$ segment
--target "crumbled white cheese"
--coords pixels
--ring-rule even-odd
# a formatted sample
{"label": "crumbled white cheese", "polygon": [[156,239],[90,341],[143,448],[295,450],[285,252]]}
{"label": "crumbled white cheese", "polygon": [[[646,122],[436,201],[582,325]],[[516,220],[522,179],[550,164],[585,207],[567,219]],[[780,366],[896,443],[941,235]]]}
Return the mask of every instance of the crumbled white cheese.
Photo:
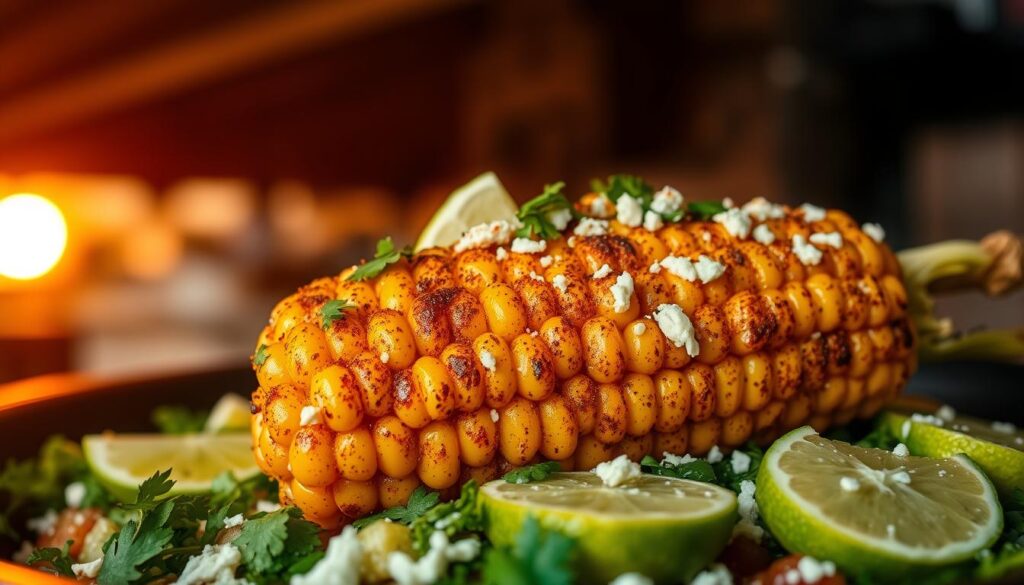
{"label": "crumbled white cheese", "polygon": [[840,232],[835,232],[823,233],[812,233],[809,239],[811,243],[822,245],[827,245],[837,249],[841,249],[843,245],[843,240]]}
{"label": "crumbled white cheese", "polygon": [[905,457],[909,455],[909,450],[907,446],[902,443],[898,443],[893,450],[893,454],[899,457]]}
{"label": "crumbled white cheese", "polygon": [[504,261],[508,256],[507,250],[503,247],[498,247],[496,251],[496,259],[499,261]]}
{"label": "crumbled white cheese", "polygon": [[801,575],[798,569],[794,568],[786,571],[782,576],[783,580],[785,581],[785,585],[796,585],[800,583],[801,579]]}
{"label": "crumbled white cheese", "polygon": [[603,264],[598,270],[593,273],[592,277],[595,279],[600,279],[610,275],[612,271],[611,267],[607,264]]}
{"label": "crumbled white cheese", "polygon": [[628,456],[623,454],[612,460],[600,463],[593,470],[601,479],[604,485],[610,487],[617,487],[631,480],[641,476],[642,474],[640,465],[630,460]]}
{"label": "crumbled white cheese", "polygon": [[599,194],[590,202],[590,214],[599,218],[606,218],[609,214],[609,208],[610,202],[604,194]]}
{"label": "crumbled white cheese", "polygon": [[103,558],[102,556],[92,561],[85,563],[77,563],[71,565],[72,572],[77,579],[95,579],[98,575],[103,563]]}
{"label": "crumbled white cheese", "polygon": [[856,478],[852,477],[845,476],[840,479],[840,486],[843,491],[848,492],[855,492],[859,490],[860,486],[860,482]]}
{"label": "crumbled white cheese", "polygon": [[662,267],[661,267],[660,263],[656,262],[652,264],[651,264],[649,268],[649,272],[652,273],[658,273],[660,272]]}
{"label": "crumbled white cheese", "polygon": [[567,277],[563,274],[559,274],[554,276],[552,280],[552,285],[563,293],[566,293],[568,288],[568,281]]}
{"label": "crumbled white cheese", "polygon": [[889,476],[893,482],[908,485],[911,483],[911,477],[907,471],[900,470],[896,472]]}
{"label": "crumbled white cheese", "polygon": [[491,409],[490,412],[490,417],[492,421],[492,422],[496,423],[500,420],[500,416],[499,412],[495,409]]}
{"label": "crumbled white cheese", "polygon": [[823,256],[822,252],[812,244],[808,242],[801,234],[794,234],[792,238],[792,249],[802,264],[807,265],[819,265]]}
{"label": "crumbled white cheese", "polygon": [[885,231],[879,223],[864,223],[862,226],[862,231],[878,243],[882,243],[885,238]]}
{"label": "crumbled white cheese", "polygon": [[548,212],[546,215],[547,220],[560,232],[564,230],[573,218],[572,211],[568,207],[554,211]]}
{"label": "crumbled white cheese", "polygon": [[940,427],[944,426],[945,421],[941,418],[932,415],[917,413],[912,413],[910,420],[914,422],[919,422],[929,424]]}
{"label": "crumbled white cheese", "polygon": [[905,420],[901,426],[901,438],[907,439],[910,433],[912,426],[911,420]]}
{"label": "crumbled white cheese", "polygon": [[992,421],[991,426],[992,430],[999,433],[1008,434],[1012,434],[1016,432],[1017,428],[1013,423],[996,421]]}
{"label": "crumbled white cheese", "polygon": [[646,330],[646,325],[642,322],[638,322],[633,325],[632,330],[633,335],[640,336],[644,334]]}
{"label": "crumbled white cheese", "polygon": [[661,215],[653,211],[647,211],[644,215],[643,227],[649,231],[656,231],[660,229],[665,225]]}
{"label": "crumbled white cheese", "polygon": [[734,208],[728,209],[724,212],[716,214],[712,217],[712,220],[722,225],[729,234],[738,239],[744,239],[749,236],[752,225],[751,219],[746,213],[739,209]]}
{"label": "crumbled white cheese", "polygon": [[690,583],[690,585],[733,585],[733,581],[732,576],[728,569],[723,564],[713,564],[706,570],[698,574]]}
{"label": "crumbled white cheese", "polygon": [[752,233],[754,240],[759,243],[766,246],[772,244],[776,238],[774,234],[766,224],[760,224],[755,227]]}
{"label": "crumbled white cheese", "polygon": [[383,364],[387,364],[390,360],[390,356],[389,352],[385,351],[383,352],[382,352],[379,359]]}
{"label": "crumbled white cheese", "polygon": [[734,200],[730,197],[725,197],[722,201],[722,205],[727,209],[731,209],[736,207],[735,204]]}
{"label": "crumbled white cheese", "polygon": [[56,526],[58,519],[58,515],[53,509],[49,509],[40,517],[32,518],[27,521],[27,527],[37,534],[44,535],[52,533]]}
{"label": "crumbled white cheese", "polygon": [[540,258],[539,263],[541,267],[546,268],[550,267],[553,262],[552,256],[548,255]]}
{"label": "crumbled white cheese", "polygon": [[225,518],[224,523],[224,528],[230,528],[242,525],[245,521],[244,515],[240,513],[233,516]]}
{"label": "crumbled white cheese", "polygon": [[956,415],[956,411],[951,406],[947,405],[943,405],[936,411],[935,415],[939,418],[947,422],[951,422],[955,419]]}
{"label": "crumbled white cheese", "polygon": [[638,227],[643,223],[644,217],[644,211],[638,199],[633,198],[629,195],[623,194],[616,202],[617,220],[624,225],[631,227]]}
{"label": "crumbled white cheese", "polygon": [[669,186],[665,186],[654,194],[650,208],[655,212],[664,215],[670,215],[678,211],[682,206],[684,202],[683,196],[675,189]]}
{"label": "crumbled white cheese", "polygon": [[66,486],[64,492],[66,505],[71,508],[80,508],[86,494],[86,488],[83,482],[73,482]]}
{"label": "crumbled white cheese", "polygon": [[661,304],[652,316],[667,339],[676,347],[685,347],[687,354],[691,357],[697,357],[700,348],[695,336],[695,330],[689,318],[677,304]]}
{"label": "crumbled white cheese", "polygon": [[779,219],[785,217],[785,211],[782,205],[775,204],[770,202],[763,197],[757,197],[742,206],[742,210],[755,219],[762,222],[768,219]]}
{"label": "crumbled white cheese", "polygon": [[256,502],[256,511],[259,512],[270,513],[282,509],[279,503],[266,500],[260,500]]}
{"label": "crumbled white cheese", "polygon": [[302,408],[300,412],[300,426],[306,426],[321,423],[321,413],[320,409],[314,406],[307,405]]}
{"label": "crumbled white cheese", "polygon": [[623,313],[629,310],[634,290],[634,282],[631,274],[627,272],[623,272],[617,278],[615,284],[611,285],[610,290],[614,301],[613,310],[616,313]]}
{"label": "crumbled white cheese", "polygon": [[826,216],[826,209],[806,203],[799,207],[799,210],[803,212],[804,221],[811,222],[824,220]]}
{"label": "crumbled white cheese", "polygon": [[609,225],[608,221],[603,219],[581,218],[579,222],[572,232],[578,236],[599,236],[607,234]]}
{"label": "crumbled white cheese", "polygon": [[430,585],[441,579],[447,571],[450,562],[468,562],[479,556],[481,545],[477,538],[468,538],[452,543],[443,531],[437,530],[429,537],[430,549],[415,562],[407,553],[396,551],[389,554],[387,558],[387,568],[390,575],[398,585]]}
{"label": "crumbled white cheese", "polygon": [[747,480],[743,480],[740,485],[740,491],[737,496],[738,510],[740,519],[734,528],[733,533],[734,537],[740,535],[745,536],[759,543],[763,536],[764,531],[757,523],[759,513],[757,504],[755,498],[756,486],[753,481]]}
{"label": "crumbled white cheese", "polygon": [[452,251],[459,253],[470,249],[487,247],[507,243],[521,226],[518,220],[514,219],[509,221],[503,220],[475,225],[468,229],[454,246]]}
{"label": "crumbled white cheese", "polygon": [[543,239],[539,240],[534,240],[518,237],[513,240],[510,250],[515,253],[533,254],[545,251],[547,242]]}
{"label": "crumbled white cheese", "polygon": [[731,466],[734,473],[739,474],[745,473],[749,471],[751,462],[751,457],[745,453],[739,450],[737,450],[732,453],[730,461]]}
{"label": "crumbled white cheese", "polygon": [[825,578],[834,576],[836,573],[836,565],[830,561],[821,561],[809,556],[804,556],[798,561],[797,568],[802,581],[806,585],[812,585]]}
{"label": "crumbled white cheese", "polygon": [[324,556],[307,573],[291,576],[290,585],[358,585],[360,580],[360,570],[363,553],[361,545],[357,537],[357,529],[350,525],[345,527],[340,534],[329,540]]}
{"label": "crumbled white cheese", "polygon": [[204,585],[212,583],[219,585],[241,585],[246,581],[236,579],[234,574],[242,559],[239,549],[230,543],[222,545],[206,545],[200,554],[190,557],[174,585]]}
{"label": "crumbled white cheese", "polygon": [[544,277],[538,274],[534,271],[529,272],[529,277],[534,280],[541,282],[545,282],[545,281]]}
{"label": "crumbled white cheese", "polygon": [[488,350],[485,349],[480,351],[479,358],[481,363],[485,369],[492,372],[496,371],[496,359],[494,355]]}
{"label": "crumbled white cheese", "polygon": [[615,578],[609,585],[654,585],[654,581],[639,573],[631,572],[622,574]]}
{"label": "crumbled white cheese", "polygon": [[666,270],[671,274],[693,283],[697,278],[697,273],[693,263],[689,258],[670,255],[663,259],[658,265]]}
{"label": "crumbled white cheese", "polygon": [[698,277],[702,283],[706,284],[718,278],[724,274],[726,267],[722,264],[704,255],[700,255],[694,266]]}
{"label": "crumbled white cheese", "polygon": [[662,463],[665,464],[676,466],[696,461],[696,458],[688,454],[685,454],[681,456],[667,452],[663,452],[663,456]]}
{"label": "crumbled white cheese", "polygon": [[709,451],[705,459],[710,463],[719,463],[724,459],[724,455],[718,446],[714,444]]}

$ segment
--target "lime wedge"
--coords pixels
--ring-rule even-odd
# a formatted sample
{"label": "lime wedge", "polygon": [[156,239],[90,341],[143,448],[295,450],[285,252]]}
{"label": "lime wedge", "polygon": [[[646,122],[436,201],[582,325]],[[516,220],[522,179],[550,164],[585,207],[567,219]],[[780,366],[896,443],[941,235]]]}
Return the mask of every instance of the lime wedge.
{"label": "lime wedge", "polygon": [[236,394],[229,393],[222,396],[212,409],[205,425],[205,432],[228,432],[232,431],[243,432],[249,429],[251,412],[248,399]]}
{"label": "lime wedge", "polygon": [[936,458],[949,457],[958,453],[966,454],[981,467],[1000,491],[1008,495],[1018,488],[1024,489],[1024,433],[1012,425],[996,423],[958,414],[944,417],[938,416],[940,409],[935,415],[906,415],[893,412],[884,413],[881,420],[898,439],[906,444],[912,454]]}
{"label": "lime wedge", "polygon": [[249,434],[201,434],[179,435],[145,434],[104,434],[83,437],[83,450],[89,466],[98,479],[117,497],[130,502],[136,494],[138,485],[157,471],[172,469],[171,479],[177,482],[170,493],[196,493],[208,490],[213,479],[224,471],[232,472],[238,479],[247,478],[259,473],[251,451],[251,442]]}
{"label": "lime wedge", "polygon": [[832,561],[851,574],[868,574],[884,580],[896,580],[932,568],[964,561],[996,541],[1002,529],[1002,513],[994,488],[984,473],[963,454],[944,460],[899,455],[883,450],[862,448],[822,438],[807,426],[790,432],[771,446],[762,461],[758,476],[756,497],[760,512],[771,531],[788,550]]}
{"label": "lime wedge", "polygon": [[518,210],[518,206],[505,189],[493,172],[487,172],[477,177],[465,185],[455,190],[438,209],[421,234],[415,246],[415,250],[438,246],[449,246],[455,243],[468,228],[481,223],[509,219],[515,216]]}
{"label": "lime wedge", "polygon": [[595,473],[588,472],[553,473],[547,480],[526,484],[513,484],[500,479],[486,484],[480,489],[491,541],[500,546],[511,546],[525,519],[532,515],[546,528],[561,532],[577,540],[577,564],[583,582],[607,583],[623,573],[638,572],[658,582],[687,582],[718,555],[728,542],[737,517],[737,501],[733,492],[711,484],[644,474],[620,487],[606,487]]}

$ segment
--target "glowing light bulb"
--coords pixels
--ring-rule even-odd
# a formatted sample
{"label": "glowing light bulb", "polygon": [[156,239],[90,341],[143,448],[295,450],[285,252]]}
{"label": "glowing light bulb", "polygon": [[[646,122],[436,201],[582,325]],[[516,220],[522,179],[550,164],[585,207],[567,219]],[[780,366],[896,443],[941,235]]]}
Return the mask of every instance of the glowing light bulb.
{"label": "glowing light bulb", "polygon": [[48,199],[35,194],[16,194],[0,199],[0,275],[17,280],[29,280],[43,276],[55,266],[64,253],[67,242],[67,224],[59,208]]}

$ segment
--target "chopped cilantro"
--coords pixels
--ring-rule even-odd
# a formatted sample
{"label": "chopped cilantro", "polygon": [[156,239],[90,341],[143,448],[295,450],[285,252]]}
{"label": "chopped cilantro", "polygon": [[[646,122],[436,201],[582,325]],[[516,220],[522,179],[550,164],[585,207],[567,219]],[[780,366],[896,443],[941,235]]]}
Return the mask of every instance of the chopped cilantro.
{"label": "chopped cilantro", "polygon": [[723,203],[719,201],[697,201],[687,203],[687,213],[695,219],[704,220],[708,220],[719,213],[723,213],[727,209]]}
{"label": "chopped cilantro", "polygon": [[69,554],[69,547],[74,542],[69,539],[62,548],[49,547],[34,549],[26,560],[26,564],[31,565],[35,565],[40,562],[49,566],[45,568],[59,575],[73,577],[74,575],[72,568],[73,561]]}
{"label": "chopped cilantro", "polygon": [[512,470],[504,475],[503,478],[507,483],[523,484],[546,479],[551,473],[559,471],[561,467],[559,463],[554,461],[548,461]]}
{"label": "chopped cilantro", "polygon": [[450,537],[467,532],[481,532],[484,528],[484,521],[478,502],[478,487],[475,481],[471,480],[462,486],[459,498],[453,501],[435,505],[411,523],[411,529],[414,548],[423,553],[429,550],[429,539],[435,530],[442,530]]}
{"label": "chopped cilantro", "polygon": [[516,539],[515,546],[510,550],[496,548],[489,550],[485,556],[482,573],[483,581],[486,585],[569,585],[576,580],[571,564],[575,544],[574,540],[560,533],[552,531],[545,531],[535,517],[531,516],[526,519]]}
{"label": "chopped cilantro", "polygon": [[422,485],[414,490],[405,506],[397,506],[389,508],[375,514],[356,520],[353,524],[356,528],[360,528],[380,519],[388,519],[408,525],[438,504],[440,496],[437,492],[426,490]]}
{"label": "chopped cilantro", "polygon": [[340,299],[328,300],[322,307],[321,310],[322,325],[323,329],[328,329],[336,320],[344,318],[344,311],[350,309],[357,308],[347,300]]}
{"label": "chopped cilantro", "polygon": [[716,476],[711,464],[702,459],[695,459],[686,463],[675,465],[660,462],[648,454],[641,461],[642,470],[646,473],[662,476],[706,482],[716,482]]}
{"label": "chopped cilantro", "polygon": [[182,406],[160,406],[152,411],[151,420],[161,433],[168,434],[184,434],[200,432],[204,429],[209,414],[208,411],[195,411]]}
{"label": "chopped cilantro", "polygon": [[[104,560],[96,581],[101,585],[132,583],[143,577],[140,567],[157,557],[171,541],[174,536],[174,530],[166,524],[175,506],[174,499],[168,499],[148,509],[140,523],[130,519],[104,548]],[[138,504],[142,505],[143,486],[140,486],[140,498]],[[146,503],[152,501],[147,494]]]}
{"label": "chopped cilantro", "polygon": [[736,471],[732,461],[733,455],[726,456],[722,461],[712,464],[716,478],[714,483],[738,493],[740,489],[740,484],[744,481],[756,481],[760,464],[764,454],[762,448],[751,442],[741,448],[737,448],[734,452],[742,452],[751,459],[746,471]]}
{"label": "chopped cilantro", "polygon": [[390,237],[386,237],[378,241],[374,258],[360,266],[351,274],[346,279],[350,281],[360,281],[372,278],[381,273],[387,266],[395,263],[405,256],[407,258],[413,255],[412,249],[409,245],[400,250],[396,249]]}
{"label": "chopped cilantro", "polygon": [[268,357],[266,344],[260,344],[255,353],[253,359],[253,364],[258,367],[263,365]]}
{"label": "chopped cilantro", "polygon": [[617,174],[609,177],[605,183],[595,179],[591,181],[591,187],[595,192],[604,193],[611,201],[616,202],[624,195],[628,195],[633,198],[638,200],[645,211],[649,209],[653,199],[654,189],[639,176],[624,174]]}
{"label": "chopped cilantro", "polygon": [[572,205],[562,192],[565,186],[564,182],[545,185],[542,194],[523,204],[516,216],[523,225],[515,234],[519,237],[528,238],[536,234],[543,239],[548,240],[560,237],[561,233],[550,220],[548,214],[566,209],[572,212]]}

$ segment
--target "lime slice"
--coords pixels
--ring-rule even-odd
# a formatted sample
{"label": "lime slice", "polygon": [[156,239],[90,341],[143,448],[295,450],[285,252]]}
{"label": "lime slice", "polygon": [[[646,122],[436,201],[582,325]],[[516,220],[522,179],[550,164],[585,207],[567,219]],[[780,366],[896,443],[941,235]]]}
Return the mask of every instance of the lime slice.
{"label": "lime slice", "polygon": [[511,546],[525,519],[532,515],[546,528],[560,531],[577,540],[577,559],[582,582],[608,583],[622,573],[639,572],[656,581],[687,582],[718,555],[728,542],[737,517],[737,501],[733,492],[711,484],[644,474],[621,487],[605,487],[600,478],[592,472],[553,473],[546,481],[515,485],[498,479],[481,487],[482,500],[488,523],[487,535],[496,545]]}
{"label": "lime slice", "polygon": [[518,210],[518,206],[505,189],[493,172],[486,172],[452,192],[430,220],[420,236],[415,246],[416,250],[437,246],[449,246],[455,243],[468,228],[481,223],[509,219],[515,216]]}
{"label": "lime slice", "polygon": [[208,490],[213,479],[224,471],[231,471],[238,479],[247,478],[259,473],[251,451],[251,441],[248,434],[201,434],[179,435],[147,434],[104,434],[83,437],[83,450],[90,468],[100,481],[117,497],[125,501],[133,500],[139,484],[158,471],[172,469],[171,479],[177,481],[171,493],[196,493]]}
{"label": "lime slice", "polygon": [[229,393],[222,396],[212,409],[205,425],[205,432],[228,432],[232,431],[243,432],[249,429],[250,419],[250,405],[248,400],[237,394]]}
{"label": "lime slice", "polygon": [[1002,514],[994,488],[984,473],[963,454],[947,459],[932,459],[910,456],[901,457],[884,450],[862,448],[822,438],[807,426],[790,432],[771,446],[762,461],[758,476],[756,496],[760,512],[771,531],[788,550],[832,561],[851,574],[867,574],[890,580],[968,559],[994,542],[1002,530]]}
{"label": "lime slice", "polygon": [[912,454],[936,458],[949,457],[958,453],[966,454],[981,467],[1000,491],[1008,495],[1018,488],[1024,489],[1024,433],[1012,426],[1004,423],[995,423],[957,414],[940,417],[941,409],[934,415],[916,415],[906,416],[892,412],[885,413],[881,420],[898,439],[906,444]]}

